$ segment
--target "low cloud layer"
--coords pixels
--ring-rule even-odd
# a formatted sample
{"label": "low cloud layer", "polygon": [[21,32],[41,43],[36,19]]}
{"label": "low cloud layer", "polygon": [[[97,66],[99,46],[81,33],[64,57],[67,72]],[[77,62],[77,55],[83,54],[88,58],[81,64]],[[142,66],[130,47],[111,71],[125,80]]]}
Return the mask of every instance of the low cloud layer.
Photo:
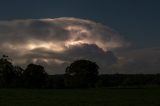
{"label": "low cloud layer", "polygon": [[133,74],[138,73],[142,73],[140,74],[144,73],[151,74],[160,73],[160,48],[158,47],[154,47],[150,48],[143,48],[128,50],[124,50],[120,52],[119,51],[119,56],[117,56],[122,58],[119,58],[119,64],[115,65],[115,67],[111,70],[114,70],[114,72],[127,73]]}
{"label": "low cloud layer", "polygon": [[[22,20],[4,21],[0,21],[0,54],[8,55],[12,58],[15,65],[19,65],[25,67],[28,63],[34,63],[44,65],[46,70],[49,74],[59,74],[64,73],[67,65],[74,61],[78,59],[88,59],[96,62],[100,67],[100,73],[152,73],[151,71],[144,69],[146,64],[150,69],[154,69],[151,67],[156,67],[153,73],[156,73],[159,67],[152,65],[150,60],[154,60],[153,58],[148,60],[145,58],[152,53],[148,51],[156,51],[154,50],[138,50],[126,51],[124,48],[128,46],[128,44],[119,34],[119,33],[112,29],[99,23],[88,20],[74,18],[70,18],[64,17],[65,18],[45,19],[34,19]],[[121,50],[123,47],[123,51],[116,52],[116,57],[112,51],[116,51]],[[156,64],[159,64],[157,59],[155,57]],[[148,55],[142,55],[147,52],[148,52]]]}

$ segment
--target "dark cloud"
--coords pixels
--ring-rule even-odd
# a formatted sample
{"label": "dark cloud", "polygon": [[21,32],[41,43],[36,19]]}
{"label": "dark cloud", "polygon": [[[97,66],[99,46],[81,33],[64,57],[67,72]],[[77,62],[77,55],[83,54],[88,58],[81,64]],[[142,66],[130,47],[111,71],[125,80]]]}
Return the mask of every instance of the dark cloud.
{"label": "dark cloud", "polygon": [[147,74],[159,73],[160,69],[160,61],[159,63],[160,55],[160,48],[143,48],[139,49],[134,49],[130,50],[132,49],[119,51],[118,52],[119,61],[118,64],[114,65],[112,68],[112,72],[123,73],[135,74],[136,73],[149,73]]}
{"label": "dark cloud", "polygon": [[101,66],[108,67],[110,65],[117,63],[117,58],[113,53],[113,52],[108,51],[106,52],[102,50],[104,49],[99,48],[97,45],[93,44],[83,44],[81,45],[73,46],[68,49],[64,52],[58,53],[42,48],[35,49],[31,51],[22,58],[26,58],[27,63],[33,62],[39,64],[41,64],[47,67],[47,69],[49,69],[52,74],[56,72],[50,70],[58,69],[59,71],[57,72],[61,73],[64,73],[65,69],[65,67],[71,63],[72,62],[78,59],[88,59],[96,62]]}

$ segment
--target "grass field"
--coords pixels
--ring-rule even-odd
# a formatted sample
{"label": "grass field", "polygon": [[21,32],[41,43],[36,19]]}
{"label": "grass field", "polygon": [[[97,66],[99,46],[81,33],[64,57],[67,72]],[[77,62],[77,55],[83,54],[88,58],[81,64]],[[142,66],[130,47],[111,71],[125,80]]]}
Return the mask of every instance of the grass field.
{"label": "grass field", "polygon": [[0,89],[0,106],[160,106],[160,89],[156,88],[135,89],[121,89],[116,88],[112,89],[106,88],[96,88],[94,89],[81,89],[83,90],[77,89],[73,89],[75,90],[69,89],[61,90],[60,88],[59,90],[53,89],[42,90],[30,89]]}

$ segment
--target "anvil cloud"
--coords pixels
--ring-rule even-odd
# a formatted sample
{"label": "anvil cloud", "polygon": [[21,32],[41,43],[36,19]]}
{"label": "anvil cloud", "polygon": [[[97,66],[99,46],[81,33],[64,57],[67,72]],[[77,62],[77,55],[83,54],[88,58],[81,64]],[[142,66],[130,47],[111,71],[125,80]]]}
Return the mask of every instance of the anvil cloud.
{"label": "anvil cloud", "polygon": [[[64,73],[65,67],[71,62],[78,59],[89,59],[95,61],[101,65],[105,66],[108,61],[107,51],[127,46],[127,43],[123,39],[117,32],[110,28],[99,23],[94,22],[89,20],[80,19],[63,17],[64,18],[44,19],[34,19],[20,20],[4,21],[0,21],[0,54],[5,54],[10,56],[14,60],[14,64],[21,65],[25,65],[29,63],[35,63],[44,65],[47,71],[51,74],[60,73]],[[114,58],[114,56],[110,58]],[[104,70],[106,69],[101,69]]]}

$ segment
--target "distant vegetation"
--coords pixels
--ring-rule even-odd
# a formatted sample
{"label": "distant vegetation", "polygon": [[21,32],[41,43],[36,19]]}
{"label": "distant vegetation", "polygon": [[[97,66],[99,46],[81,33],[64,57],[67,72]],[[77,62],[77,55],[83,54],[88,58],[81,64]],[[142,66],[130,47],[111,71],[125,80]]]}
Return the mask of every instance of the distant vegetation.
{"label": "distant vegetation", "polygon": [[160,84],[160,74],[151,75],[151,74],[146,75],[142,74],[123,74],[103,75],[98,75],[98,71],[99,67],[96,63],[88,60],[80,60],[74,61],[71,65],[67,67],[64,75],[48,75],[45,70],[43,66],[34,64],[29,64],[26,69],[22,69],[21,67],[17,66],[13,66],[12,61],[8,56],[4,55],[0,59],[0,88],[57,88],[61,89],[68,88],[81,88],[102,87],[134,87],[155,86],[159,86]]}

